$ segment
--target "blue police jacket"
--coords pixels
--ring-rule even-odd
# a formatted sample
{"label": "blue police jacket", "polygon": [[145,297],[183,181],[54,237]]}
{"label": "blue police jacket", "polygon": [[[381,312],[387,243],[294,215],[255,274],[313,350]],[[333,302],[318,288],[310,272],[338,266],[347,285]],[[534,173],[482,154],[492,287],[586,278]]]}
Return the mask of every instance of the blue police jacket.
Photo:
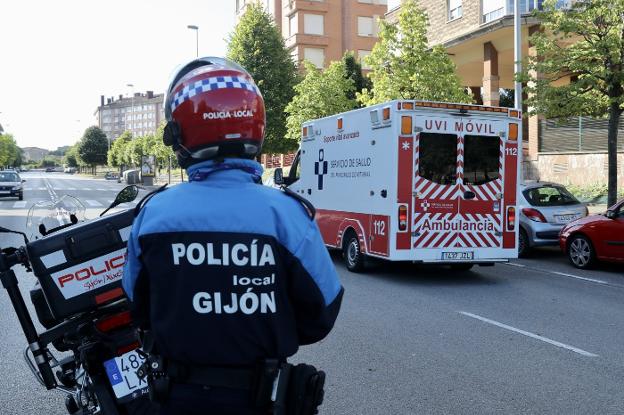
{"label": "blue police jacket", "polygon": [[157,194],[143,207],[132,226],[123,278],[123,286],[140,320],[152,330],[156,349],[164,357],[191,364],[214,365],[249,365],[267,357],[283,359],[297,352],[299,345],[317,342],[329,333],[339,312],[343,291],[333,264],[316,225],[299,201],[279,190],[259,185],[262,168],[255,160],[227,159],[220,163],[208,161],[193,165],[187,170],[190,180]]}

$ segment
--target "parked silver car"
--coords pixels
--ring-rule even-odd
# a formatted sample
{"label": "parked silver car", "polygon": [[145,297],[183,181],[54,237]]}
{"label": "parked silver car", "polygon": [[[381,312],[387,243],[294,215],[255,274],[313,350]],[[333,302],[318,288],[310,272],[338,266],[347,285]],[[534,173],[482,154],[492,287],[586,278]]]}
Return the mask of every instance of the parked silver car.
{"label": "parked silver car", "polygon": [[588,208],[576,199],[563,185],[546,182],[536,182],[520,185],[518,205],[520,213],[520,225],[518,249],[519,256],[526,256],[531,249],[538,246],[559,245],[558,235],[563,226],[572,221],[588,215]]}

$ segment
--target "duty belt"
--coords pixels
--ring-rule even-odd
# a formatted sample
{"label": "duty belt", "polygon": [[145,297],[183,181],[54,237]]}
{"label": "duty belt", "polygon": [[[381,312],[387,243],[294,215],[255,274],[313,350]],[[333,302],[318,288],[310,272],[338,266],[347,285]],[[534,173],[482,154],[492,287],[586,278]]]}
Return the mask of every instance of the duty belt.
{"label": "duty belt", "polygon": [[251,390],[254,384],[254,380],[257,372],[257,368],[236,368],[208,366],[193,366],[182,364],[168,360],[166,364],[166,371],[172,381],[181,383],[246,390]]}

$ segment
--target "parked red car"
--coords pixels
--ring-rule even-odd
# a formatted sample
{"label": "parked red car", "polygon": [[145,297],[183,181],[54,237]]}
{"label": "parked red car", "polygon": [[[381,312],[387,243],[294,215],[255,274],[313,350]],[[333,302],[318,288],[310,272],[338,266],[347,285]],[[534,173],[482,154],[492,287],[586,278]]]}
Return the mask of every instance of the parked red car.
{"label": "parked red car", "polygon": [[586,269],[590,267],[597,261],[624,262],[624,198],[608,209],[606,213],[588,216],[567,224],[561,231],[559,235],[559,240],[562,251],[566,253],[571,263],[577,268]]}

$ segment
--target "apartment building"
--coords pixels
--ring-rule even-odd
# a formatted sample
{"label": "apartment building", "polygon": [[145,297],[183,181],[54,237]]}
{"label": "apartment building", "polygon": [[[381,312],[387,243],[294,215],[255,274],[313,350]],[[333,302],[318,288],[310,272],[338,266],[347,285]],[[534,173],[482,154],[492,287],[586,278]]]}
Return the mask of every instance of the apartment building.
{"label": "apartment building", "polygon": [[[427,34],[431,45],[443,44],[457,67],[457,72],[464,85],[471,88],[476,102],[488,105],[499,105],[500,100],[499,89],[514,89],[514,0],[417,0],[428,16],[430,24]],[[525,163],[524,172],[526,178],[556,181],[581,185],[587,185],[605,182],[607,169],[607,120],[598,120],[582,117],[572,120],[565,125],[536,116],[524,120],[523,130]],[[540,28],[539,22],[531,14],[535,8],[542,8],[543,0],[520,0],[523,57],[536,54],[535,48],[530,45],[528,37]],[[400,10],[400,5],[386,14],[387,21],[397,21]],[[619,157],[620,180],[624,181],[624,152]],[[569,7],[572,0],[559,0],[557,7]],[[624,142],[620,147],[624,151]],[[564,79],[559,82],[570,82]]]}
{"label": "apartment building", "polygon": [[236,0],[236,11],[238,19],[244,13],[246,6],[252,2],[259,2],[273,16],[276,24],[282,35],[294,61],[300,64],[305,58],[320,68],[327,67],[331,62],[341,59],[345,51],[353,51],[359,59],[369,54],[377,40],[378,20],[384,17],[387,10],[387,0]]}
{"label": "apartment building", "polygon": [[97,120],[97,124],[104,132],[110,142],[114,141],[120,135],[125,131],[130,131],[133,136],[142,136],[151,134],[155,134],[159,125],[164,118],[163,98],[163,94],[154,94],[152,90],[145,93],[136,92],[131,97],[125,97],[120,94],[116,100],[115,97],[106,98],[102,95],[100,101],[100,105],[96,110],[94,114]]}

